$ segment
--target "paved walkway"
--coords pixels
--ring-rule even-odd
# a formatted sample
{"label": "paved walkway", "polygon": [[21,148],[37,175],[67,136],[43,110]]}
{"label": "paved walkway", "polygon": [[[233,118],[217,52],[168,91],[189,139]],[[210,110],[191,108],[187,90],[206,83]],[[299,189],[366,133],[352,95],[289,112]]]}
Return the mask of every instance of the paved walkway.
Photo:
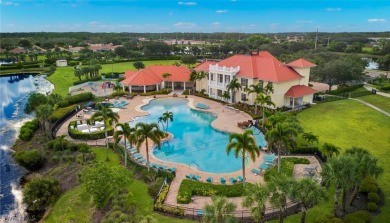
{"label": "paved walkway", "polygon": [[365,86],[363,87],[369,91],[373,91],[371,90],[373,89],[377,90],[376,94],[386,97],[390,97],[390,94],[388,93],[383,92],[379,91],[375,88],[374,88],[368,84],[366,82],[364,85]]}
{"label": "paved walkway", "polygon": [[390,117],[390,113],[385,111],[384,110],[379,108],[375,106],[360,99],[354,98],[349,98],[349,99],[357,101],[366,105],[386,115]]}

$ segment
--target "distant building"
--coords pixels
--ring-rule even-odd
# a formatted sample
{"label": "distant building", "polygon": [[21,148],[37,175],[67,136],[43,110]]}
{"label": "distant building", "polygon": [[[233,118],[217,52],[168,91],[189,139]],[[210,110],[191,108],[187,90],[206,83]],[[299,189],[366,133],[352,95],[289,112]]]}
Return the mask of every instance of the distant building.
{"label": "distant building", "polygon": [[27,51],[22,47],[16,47],[18,48],[11,49],[9,52],[17,54],[26,53]]}
{"label": "distant building", "polygon": [[304,41],[304,36],[287,36],[286,40],[289,42],[300,42]]}
{"label": "distant building", "polygon": [[57,60],[56,62],[56,66],[59,67],[66,67],[67,65],[67,60]]}

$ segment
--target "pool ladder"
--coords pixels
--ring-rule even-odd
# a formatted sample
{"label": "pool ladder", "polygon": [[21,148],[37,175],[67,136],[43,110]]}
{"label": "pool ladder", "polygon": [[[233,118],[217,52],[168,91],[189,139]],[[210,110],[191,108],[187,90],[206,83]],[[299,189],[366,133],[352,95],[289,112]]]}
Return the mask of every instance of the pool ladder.
{"label": "pool ladder", "polygon": [[201,166],[194,161],[192,161],[189,165],[190,169],[191,167],[191,165],[194,164],[197,166],[197,170],[201,170],[200,167]]}

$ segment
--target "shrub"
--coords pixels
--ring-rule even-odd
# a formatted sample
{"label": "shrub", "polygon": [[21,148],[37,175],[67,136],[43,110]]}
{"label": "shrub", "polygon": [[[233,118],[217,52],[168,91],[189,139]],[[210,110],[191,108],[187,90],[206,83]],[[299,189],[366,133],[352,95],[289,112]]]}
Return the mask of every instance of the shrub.
{"label": "shrub", "polygon": [[125,95],[129,95],[129,92],[128,92],[121,90],[120,91],[116,91],[111,94],[112,97],[122,96]]}
{"label": "shrub", "polygon": [[364,193],[377,192],[378,190],[378,188],[376,182],[374,178],[370,176],[368,176],[364,178],[361,184],[360,191]]}
{"label": "shrub", "polygon": [[79,105],[69,105],[71,106],[59,108],[53,112],[52,116],[50,117],[50,121],[53,123],[60,119],[64,117],[71,111],[77,107]]}
{"label": "shrub", "polygon": [[343,220],[344,220],[345,223],[370,223],[371,221],[371,215],[365,211],[359,211],[349,214],[346,215]]}
{"label": "shrub", "polygon": [[56,201],[59,196],[61,192],[60,186],[58,181],[50,178],[36,178],[25,184],[23,194],[23,200],[26,205],[29,211],[42,211],[44,210]]}
{"label": "shrub", "polygon": [[373,211],[372,212],[377,210],[378,208],[377,204],[373,202],[369,202],[367,206],[367,208],[369,211]]}
{"label": "shrub", "polygon": [[203,196],[211,196],[218,195],[216,196],[235,197],[239,197],[243,195],[243,184],[225,185],[217,185],[196,181],[192,180],[184,179],[181,184],[179,190],[177,198],[177,202],[182,204],[186,204],[190,203],[192,195]]}
{"label": "shrub", "polygon": [[326,214],[323,216],[319,217],[314,220],[314,223],[344,223],[344,221],[336,217],[331,214]]}
{"label": "shrub", "polygon": [[165,184],[162,189],[159,195],[156,200],[155,206],[154,207],[156,211],[160,211],[165,213],[169,213],[180,216],[184,216],[184,209],[177,207],[173,207],[165,206],[163,203],[168,193],[169,189],[169,184]]}
{"label": "shrub", "polygon": [[157,196],[157,192],[158,193],[164,179],[162,178],[158,178],[148,186],[148,193],[149,193],[152,198],[153,196],[153,198]]}
{"label": "shrub", "polygon": [[378,204],[380,199],[378,193],[374,192],[370,192],[369,194],[368,192],[368,200],[371,202]]}
{"label": "shrub", "polygon": [[153,91],[144,93],[141,93],[141,96],[145,96],[158,95],[164,95],[164,94],[166,95],[170,93],[171,93],[172,90],[167,88],[164,88],[157,91]]}
{"label": "shrub", "polygon": [[309,160],[305,158],[292,157],[288,157],[286,158],[282,158],[281,163],[281,171],[279,174],[277,170],[277,165],[271,168],[265,172],[264,176],[264,180],[267,182],[274,176],[281,175],[292,176],[293,172],[294,164],[310,164],[310,162]]}
{"label": "shrub", "polygon": [[39,123],[38,119],[34,119],[34,120],[26,122],[20,129],[19,138],[24,141],[28,141],[32,138],[33,134],[39,127]]}
{"label": "shrub", "polygon": [[94,95],[90,92],[86,92],[86,93],[77,94],[77,95],[70,96],[62,100],[58,103],[59,107],[63,108],[77,103],[83,102],[94,99]]}
{"label": "shrub", "polygon": [[381,87],[380,90],[385,92],[390,91],[390,86],[384,86],[386,87]]}
{"label": "shrub", "polygon": [[82,153],[89,153],[90,151],[90,146],[89,148],[88,144],[84,143],[78,143],[77,146],[78,151]]}
{"label": "shrub", "polygon": [[102,79],[102,78],[101,76],[97,76],[92,78],[76,81],[77,82],[73,82],[73,85],[77,85],[88,82],[98,81]]}
{"label": "shrub", "polygon": [[338,95],[352,91],[363,87],[363,84],[357,84],[359,85],[355,85],[344,87],[339,87],[338,89],[330,91],[329,94],[334,95]]}
{"label": "shrub", "polygon": [[189,90],[187,89],[183,91],[182,95],[189,95]]}
{"label": "shrub", "polygon": [[35,149],[27,151],[19,151],[14,154],[15,159],[18,164],[22,166],[31,171],[36,171],[43,167],[45,160],[44,156],[37,150]]}

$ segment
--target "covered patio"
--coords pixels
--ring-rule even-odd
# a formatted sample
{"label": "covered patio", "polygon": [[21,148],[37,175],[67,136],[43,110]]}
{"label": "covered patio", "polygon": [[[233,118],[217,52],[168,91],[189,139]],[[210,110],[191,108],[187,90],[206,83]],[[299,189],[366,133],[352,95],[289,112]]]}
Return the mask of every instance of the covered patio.
{"label": "covered patio", "polygon": [[298,109],[303,107],[304,105],[311,104],[313,99],[313,94],[317,92],[317,91],[311,88],[304,85],[295,85],[290,88],[285,94],[285,106],[294,109]]}

